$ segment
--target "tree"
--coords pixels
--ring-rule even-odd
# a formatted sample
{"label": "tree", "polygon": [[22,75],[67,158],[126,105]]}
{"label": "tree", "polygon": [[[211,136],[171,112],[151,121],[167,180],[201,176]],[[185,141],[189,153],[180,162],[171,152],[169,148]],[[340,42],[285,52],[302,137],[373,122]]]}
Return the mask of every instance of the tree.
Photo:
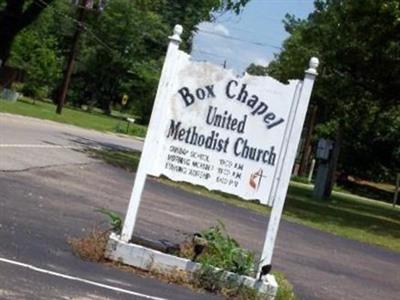
{"label": "tree", "polygon": [[9,59],[12,44],[16,36],[25,28],[34,22],[45,8],[49,4],[55,0],[40,0],[36,1],[32,0],[6,0],[5,5],[3,3],[3,8],[0,12],[0,58],[4,64]]}
{"label": "tree", "polygon": [[[131,99],[135,98],[139,101],[146,101],[150,90],[152,95],[157,82],[145,83],[144,79],[150,76],[138,74],[144,70],[142,66],[147,65],[155,75],[149,77],[157,77],[160,69],[160,58],[164,55],[163,51],[169,30],[160,15],[151,11],[147,5],[143,7],[144,1],[116,0],[109,2],[104,12],[99,17],[93,16],[89,17],[88,22],[90,28],[96,28],[94,34],[88,31],[83,36],[81,49],[76,73],[72,81],[72,90],[79,90],[74,101],[82,105],[82,95],[87,95],[86,99],[89,103],[96,102],[107,114],[111,113],[112,104],[118,103],[123,94],[129,94]],[[154,61],[158,62],[155,66]]]}
{"label": "tree", "polygon": [[315,11],[305,20],[300,20],[292,16],[287,16],[284,27],[291,35],[283,44],[284,49],[268,67],[268,73],[282,81],[301,77],[308,60],[312,55],[320,58],[321,63],[312,101],[319,106],[319,118],[318,135],[333,138],[338,130],[342,132],[342,142],[340,161],[342,170],[365,178],[381,179],[399,167],[399,124],[400,112],[398,91],[400,87],[400,43],[400,5],[398,0],[377,0],[355,1],[334,0],[315,1]]}
{"label": "tree", "polygon": [[252,63],[247,67],[246,72],[251,75],[258,76],[266,76],[267,74],[267,67],[259,65]]}
{"label": "tree", "polygon": [[60,78],[61,63],[58,57],[55,45],[55,40],[51,37],[41,37],[35,32],[27,32],[19,36],[15,42],[13,57],[10,60],[10,64],[24,70],[26,75],[26,83],[25,83],[22,91],[24,95],[36,98],[43,98],[48,96],[49,92],[53,86],[55,81]]}
{"label": "tree", "polygon": [[249,0],[211,0],[201,1],[189,0],[185,1],[165,0],[152,1],[148,0],[137,1],[123,0],[108,1],[107,7],[100,17],[90,17],[88,21],[90,28],[95,28],[96,36],[101,38],[101,42],[88,31],[85,36],[76,74],[73,79],[72,90],[81,89],[76,95],[75,102],[81,104],[83,94],[88,95],[88,99],[94,99],[107,114],[111,113],[112,105],[119,102],[123,94],[129,94],[129,101],[128,105],[142,123],[147,123],[150,116],[154,97],[164,57],[168,42],[168,38],[174,25],[180,22],[184,27],[183,48],[190,49],[191,45],[191,38],[197,24],[203,21],[209,21],[213,19],[213,12],[217,10],[233,10],[238,13]]}
{"label": "tree", "polygon": [[160,5],[156,8],[162,14],[164,19],[171,28],[176,24],[180,24],[184,27],[184,31],[182,35],[182,41],[181,48],[190,50],[193,36],[196,31],[196,26],[201,22],[210,21],[214,21],[216,13],[222,13],[230,11],[236,14],[239,14],[250,0],[204,0],[200,1],[196,0],[187,0],[183,1],[169,0],[164,1],[160,1]]}
{"label": "tree", "polygon": [[54,89],[60,77],[64,58],[63,49],[67,47],[68,42],[62,33],[71,31],[72,27],[64,18],[60,18],[60,14],[69,15],[71,10],[70,4],[63,1],[54,1],[52,8],[43,12],[34,23],[20,32],[16,37],[13,43],[12,50],[8,62],[10,66],[23,70],[26,75],[24,79],[23,91],[24,95],[36,98],[41,98],[48,97],[50,92]]}
{"label": "tree", "polygon": [[[123,94],[129,94],[128,108],[144,123],[148,122],[159,77],[171,31],[176,23],[181,23],[184,27],[182,49],[191,49],[191,39],[196,25],[203,21],[213,21],[215,11],[233,11],[238,14],[249,0],[206,0],[202,1],[192,0],[179,1],[173,0],[110,0],[101,14],[87,13],[80,42],[79,50],[68,94],[69,101],[78,106],[85,104],[94,105],[103,109],[105,113],[111,113],[111,108],[120,101]],[[8,23],[0,16],[0,33],[12,31],[14,42],[9,63],[26,70],[28,74],[25,85],[42,85],[52,90],[57,84],[58,75],[61,71],[62,61],[69,48],[69,42],[76,24],[72,19],[77,17],[72,13],[69,1],[62,0],[44,1],[53,5],[39,16],[39,11],[29,24],[36,20],[34,26],[20,25],[22,16],[33,8],[44,10],[43,0],[6,1],[2,8],[0,0],[0,13],[7,12],[9,16],[13,2],[20,4],[12,11],[18,11],[15,26],[19,30],[11,30],[2,24]],[[48,82],[39,81],[40,78],[46,78],[45,73],[51,74],[52,81]],[[5,57],[10,55],[7,49]],[[3,48],[3,40],[0,47]],[[55,73],[54,68],[59,69]]]}

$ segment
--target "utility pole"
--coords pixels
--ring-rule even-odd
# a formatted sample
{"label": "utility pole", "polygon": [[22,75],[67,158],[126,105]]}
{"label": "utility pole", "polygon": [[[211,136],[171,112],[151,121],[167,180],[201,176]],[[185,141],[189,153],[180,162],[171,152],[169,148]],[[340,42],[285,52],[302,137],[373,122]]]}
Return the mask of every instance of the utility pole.
{"label": "utility pole", "polygon": [[397,173],[396,180],[395,192],[393,200],[393,208],[395,208],[400,190],[400,173]]}
{"label": "utility pole", "polygon": [[65,70],[62,85],[57,97],[57,106],[56,113],[61,115],[63,108],[71,77],[73,70],[78,47],[78,42],[81,34],[83,30],[83,25],[82,25],[85,15],[86,10],[89,0],[82,0],[79,1],[77,10],[78,12],[77,26],[74,34],[72,40],[71,48],[68,59],[67,66]]}

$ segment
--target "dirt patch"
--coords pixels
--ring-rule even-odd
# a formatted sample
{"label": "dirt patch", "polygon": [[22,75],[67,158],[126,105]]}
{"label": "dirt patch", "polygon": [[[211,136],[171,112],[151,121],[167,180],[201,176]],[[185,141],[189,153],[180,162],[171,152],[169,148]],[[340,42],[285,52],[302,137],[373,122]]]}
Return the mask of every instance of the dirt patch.
{"label": "dirt patch", "polygon": [[93,228],[87,237],[79,238],[71,238],[67,241],[71,247],[74,254],[82,259],[94,262],[105,262],[106,260],[104,256],[110,230],[100,230],[96,228]]}

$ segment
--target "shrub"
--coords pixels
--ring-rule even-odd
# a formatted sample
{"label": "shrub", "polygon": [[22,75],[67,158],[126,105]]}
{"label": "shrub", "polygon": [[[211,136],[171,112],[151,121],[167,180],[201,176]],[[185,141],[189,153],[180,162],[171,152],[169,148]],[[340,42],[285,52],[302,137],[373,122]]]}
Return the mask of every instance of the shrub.
{"label": "shrub", "polygon": [[201,263],[223,269],[241,275],[249,275],[253,274],[255,269],[254,254],[240,247],[238,242],[227,234],[223,224],[219,222],[219,225],[214,226],[202,232],[202,236],[208,241],[208,245],[205,251],[205,253],[200,256],[199,261]]}
{"label": "shrub", "polygon": [[105,260],[104,254],[106,247],[108,236],[109,231],[101,231],[96,228],[94,228],[89,235],[83,238],[72,238],[68,240],[68,242],[72,248],[74,254],[85,260],[96,262],[100,262]]}

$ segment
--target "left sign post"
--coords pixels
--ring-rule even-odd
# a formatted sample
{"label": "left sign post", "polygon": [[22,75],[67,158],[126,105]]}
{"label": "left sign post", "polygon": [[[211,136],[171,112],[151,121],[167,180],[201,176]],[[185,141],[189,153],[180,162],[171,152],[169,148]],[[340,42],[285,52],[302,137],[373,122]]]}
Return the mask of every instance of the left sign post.
{"label": "left sign post", "polygon": [[172,86],[171,81],[175,78],[174,74],[175,70],[175,63],[178,57],[179,50],[179,46],[181,42],[181,36],[183,29],[181,25],[176,25],[174,28],[173,35],[169,37],[170,42],[169,43],[165,60],[162,70],[150,120],[146,137],[144,144],[141,158],[138,167],[130,199],[129,204],[121,234],[121,240],[127,242],[130,240],[133,234],[141,199],[149,168],[153,160],[152,159],[150,154],[157,148],[157,142],[156,135],[160,128],[163,119],[162,115],[164,105]]}

